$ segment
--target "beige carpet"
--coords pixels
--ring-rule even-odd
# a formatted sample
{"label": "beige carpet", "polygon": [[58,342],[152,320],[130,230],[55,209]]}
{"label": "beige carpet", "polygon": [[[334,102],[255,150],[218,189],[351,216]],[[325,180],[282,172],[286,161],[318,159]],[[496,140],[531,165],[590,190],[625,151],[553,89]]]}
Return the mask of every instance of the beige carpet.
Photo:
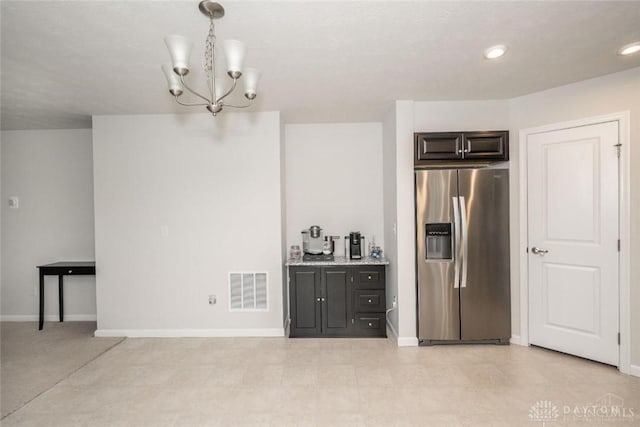
{"label": "beige carpet", "polygon": [[43,331],[38,331],[36,322],[1,322],[0,367],[0,397],[1,417],[4,418],[73,373],[83,366],[123,340],[122,338],[96,338],[92,336],[96,328],[96,322],[46,322]]}

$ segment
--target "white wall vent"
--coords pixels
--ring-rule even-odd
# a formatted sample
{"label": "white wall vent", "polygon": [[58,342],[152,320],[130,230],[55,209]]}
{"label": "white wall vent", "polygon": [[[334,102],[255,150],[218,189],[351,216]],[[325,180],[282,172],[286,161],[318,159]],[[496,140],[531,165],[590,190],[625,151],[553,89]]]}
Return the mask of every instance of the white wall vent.
{"label": "white wall vent", "polygon": [[268,311],[268,276],[266,272],[229,272],[229,311]]}

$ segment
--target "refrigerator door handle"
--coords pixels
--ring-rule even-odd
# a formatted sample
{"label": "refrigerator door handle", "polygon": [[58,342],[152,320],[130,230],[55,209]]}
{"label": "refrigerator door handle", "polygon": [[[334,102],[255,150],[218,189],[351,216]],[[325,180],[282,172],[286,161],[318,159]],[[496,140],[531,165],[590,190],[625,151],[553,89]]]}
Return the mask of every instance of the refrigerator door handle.
{"label": "refrigerator door handle", "polygon": [[459,206],[458,197],[452,197],[453,213],[453,223],[454,245],[454,288],[459,288],[460,280],[460,234],[459,230],[460,222]]}
{"label": "refrigerator door handle", "polygon": [[467,217],[465,197],[461,196],[459,197],[460,203],[461,238],[462,242],[461,247],[461,255],[460,259],[462,274],[460,287],[465,288],[467,284],[467,263],[468,239],[468,232]]}

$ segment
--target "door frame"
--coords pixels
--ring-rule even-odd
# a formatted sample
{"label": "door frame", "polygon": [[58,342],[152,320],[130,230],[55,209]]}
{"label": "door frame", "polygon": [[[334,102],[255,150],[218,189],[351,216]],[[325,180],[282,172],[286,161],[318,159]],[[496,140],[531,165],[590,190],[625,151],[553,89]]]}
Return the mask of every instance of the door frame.
{"label": "door frame", "polygon": [[619,330],[620,334],[619,357],[619,370],[624,373],[640,376],[640,371],[630,365],[631,349],[631,316],[630,262],[630,111],[622,111],[604,115],[519,130],[519,188],[520,192],[519,207],[519,260],[520,323],[520,338],[516,337],[515,341],[524,346],[529,346],[529,259],[527,251],[528,243],[528,136],[535,134],[603,123],[617,121],[619,130],[620,156],[618,176],[619,184],[618,192],[619,200],[619,230],[618,235],[621,240],[619,256]]}

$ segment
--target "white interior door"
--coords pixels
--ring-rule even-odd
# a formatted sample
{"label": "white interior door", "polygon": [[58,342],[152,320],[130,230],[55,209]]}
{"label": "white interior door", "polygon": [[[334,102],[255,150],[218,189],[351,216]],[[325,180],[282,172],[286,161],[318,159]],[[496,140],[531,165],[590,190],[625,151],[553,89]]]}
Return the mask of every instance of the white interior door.
{"label": "white interior door", "polygon": [[608,122],[529,135],[527,139],[528,196],[529,324],[530,343],[613,365],[619,365],[618,336],[619,329],[618,174],[618,121]]}

